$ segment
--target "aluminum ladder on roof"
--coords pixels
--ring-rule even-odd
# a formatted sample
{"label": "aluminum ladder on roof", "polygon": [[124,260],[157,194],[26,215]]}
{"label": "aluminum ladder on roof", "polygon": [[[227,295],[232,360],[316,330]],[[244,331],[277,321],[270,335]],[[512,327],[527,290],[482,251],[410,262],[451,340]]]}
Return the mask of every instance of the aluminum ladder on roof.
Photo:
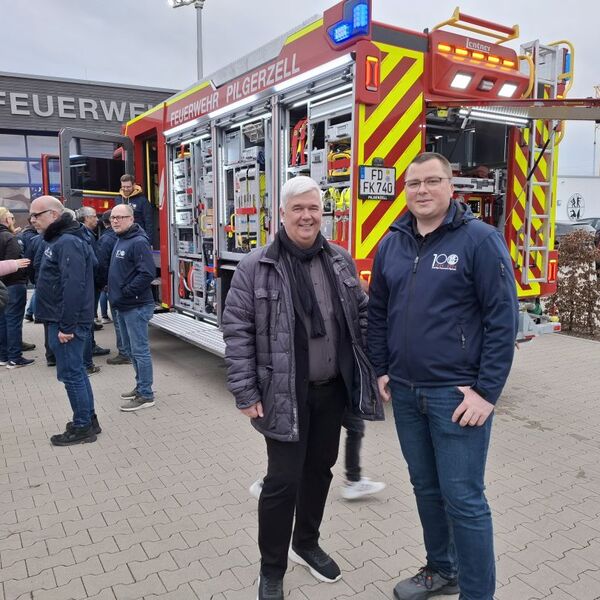
{"label": "aluminum ladder on roof", "polygon": [[[555,137],[559,121],[532,121],[528,131],[528,174],[526,186],[525,218],[523,226],[523,243],[518,245],[522,260],[521,282],[524,286],[534,282],[547,282],[553,207],[555,200],[553,187],[555,160]],[[537,40],[521,46],[521,54],[528,54],[532,59],[535,66],[532,98],[556,99],[558,95],[558,88],[560,77],[563,72],[563,48],[543,45]],[[540,173],[540,164],[545,164],[546,168],[544,178],[536,178],[536,172]],[[535,198],[539,201],[540,195],[544,199],[541,212],[536,209]],[[540,276],[535,276],[531,271],[531,266],[539,268]],[[543,135],[538,133],[538,125],[542,131]]]}

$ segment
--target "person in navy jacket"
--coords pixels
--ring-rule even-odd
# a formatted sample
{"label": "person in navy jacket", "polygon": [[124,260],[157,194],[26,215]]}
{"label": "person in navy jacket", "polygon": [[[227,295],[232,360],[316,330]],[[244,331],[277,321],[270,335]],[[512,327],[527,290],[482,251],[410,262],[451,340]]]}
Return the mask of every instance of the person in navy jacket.
{"label": "person in navy jacket", "polygon": [[518,308],[512,263],[503,238],[497,229],[476,219],[467,205],[453,199],[452,172],[449,162],[440,154],[424,153],[417,157],[405,171],[405,188],[408,211],[400,217],[380,244],[374,261],[368,310],[368,351],[377,375],[380,392],[385,399],[392,400],[397,431],[415,493],[427,554],[427,564],[413,577],[399,582],[394,589],[395,600],[406,600],[460,592],[460,600],[492,600],[495,588],[495,569],[491,513],[484,492],[484,473],[494,408],[511,369],[518,324]]}
{"label": "person in navy jacket", "polygon": [[41,196],[33,201],[30,207],[30,221],[44,238],[39,247],[42,254],[36,284],[37,295],[36,306],[36,318],[48,325],[48,342],[55,356],[58,380],[64,383],[73,412],[73,420],[67,423],[64,433],[52,436],[52,444],[62,446],[96,441],[96,435],[101,432],[94,408],[94,397],[84,365],[84,348],[89,336],[94,314],[94,257],[83,228],[64,207],[58,199],[50,196]]}
{"label": "person in navy jacket", "polygon": [[[97,248],[98,268],[96,276],[96,285],[103,290],[107,288],[109,267],[112,252],[117,241],[118,237],[111,225],[110,218],[111,210],[103,214],[102,219],[105,224],[105,229],[97,243]],[[114,365],[131,364],[131,361],[127,355],[122,340],[117,315],[118,311],[112,304],[110,308],[112,314],[118,352],[116,356],[107,359],[107,365]]]}
{"label": "person in navy jacket", "polygon": [[139,225],[146,233],[152,246],[154,231],[154,208],[148,199],[143,193],[141,186],[135,183],[135,178],[129,174],[125,174],[120,177],[121,186],[119,193],[120,195],[115,198],[115,205],[122,204],[127,204],[131,206],[134,212],[134,222]]}
{"label": "person in navy jacket", "polygon": [[134,366],[136,381],[136,386],[132,391],[121,394],[121,398],[127,401],[120,409],[128,412],[154,406],[153,379],[152,362],[148,338],[148,324],[154,313],[154,302],[151,285],[155,275],[155,267],[152,252],[147,234],[134,220],[134,210],[129,204],[118,204],[111,210],[111,224],[117,236],[117,240],[112,251],[108,275],[108,291],[109,301],[116,310],[123,345]]}

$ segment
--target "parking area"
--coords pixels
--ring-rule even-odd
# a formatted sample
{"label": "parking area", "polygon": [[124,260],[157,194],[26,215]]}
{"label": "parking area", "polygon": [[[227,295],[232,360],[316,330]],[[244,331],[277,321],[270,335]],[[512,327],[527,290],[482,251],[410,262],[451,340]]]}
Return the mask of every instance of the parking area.
{"label": "parking area", "polygon": [[[133,374],[131,366],[106,366],[104,358],[96,360],[103,370],[91,379],[103,433],[94,444],[62,448],[51,447],[48,437],[63,430],[70,416],[65,391],[43,359],[42,326],[26,323],[23,339],[38,344],[35,366],[0,372],[0,600],[53,600],[198,599],[231,600],[254,599],[258,565],[256,503],[246,489],[265,469],[264,440],[237,411],[225,387],[224,361],[159,331],[152,330],[157,407],[130,414],[119,412],[119,393],[132,388]],[[488,495],[495,517],[499,600],[558,599],[594,600],[600,597],[600,343],[555,335],[524,345],[517,353],[512,375],[496,414],[487,473]],[[322,545],[340,563],[344,579],[333,585],[319,584],[301,567],[290,568],[285,580],[286,597],[297,600],[389,600],[395,581],[412,573],[423,563],[424,555],[413,497],[389,409],[386,423],[368,424],[363,453],[364,474],[388,484],[378,497],[351,503],[340,500],[341,469],[338,463],[322,530]],[[96,334],[99,345],[115,348],[110,324]]]}

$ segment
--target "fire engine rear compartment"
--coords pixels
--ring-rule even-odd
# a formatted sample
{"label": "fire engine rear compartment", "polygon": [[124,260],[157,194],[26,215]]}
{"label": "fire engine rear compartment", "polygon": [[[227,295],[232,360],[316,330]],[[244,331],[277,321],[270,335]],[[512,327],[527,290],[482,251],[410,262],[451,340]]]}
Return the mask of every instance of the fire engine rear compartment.
{"label": "fire engine rear compartment", "polygon": [[173,307],[180,312],[218,325],[234,271],[240,259],[251,250],[264,246],[271,240],[279,224],[279,188],[286,179],[299,175],[309,175],[317,181],[324,193],[323,233],[328,240],[348,246],[350,241],[350,221],[353,118],[352,68],[346,68],[293,89],[277,98],[270,98],[212,122],[202,123],[170,140],[166,149],[169,168],[169,193],[170,263],[172,267]]}
{"label": "fire engine rear compartment", "polygon": [[458,110],[444,111],[440,115],[438,110],[432,109],[427,114],[425,141],[425,150],[438,153],[446,157],[453,166],[453,183],[455,190],[455,197],[468,204],[475,215],[487,223],[503,231],[506,200],[507,166],[509,147],[509,127],[504,124],[468,120],[459,115]]}

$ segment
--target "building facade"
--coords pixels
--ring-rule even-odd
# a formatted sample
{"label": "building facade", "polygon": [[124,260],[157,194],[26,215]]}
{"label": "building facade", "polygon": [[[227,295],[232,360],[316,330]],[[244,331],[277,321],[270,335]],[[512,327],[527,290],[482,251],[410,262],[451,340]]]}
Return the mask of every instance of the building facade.
{"label": "building facade", "polygon": [[[96,131],[119,133],[123,124],[172,95],[173,90],[8,73],[0,73],[0,206],[7,206],[20,220],[18,213],[27,212],[31,201],[42,193],[42,169],[41,156],[45,154],[58,155],[58,132],[66,126]],[[51,175],[52,188],[57,192],[59,188],[58,174]],[[78,147],[74,152],[83,152]]]}

